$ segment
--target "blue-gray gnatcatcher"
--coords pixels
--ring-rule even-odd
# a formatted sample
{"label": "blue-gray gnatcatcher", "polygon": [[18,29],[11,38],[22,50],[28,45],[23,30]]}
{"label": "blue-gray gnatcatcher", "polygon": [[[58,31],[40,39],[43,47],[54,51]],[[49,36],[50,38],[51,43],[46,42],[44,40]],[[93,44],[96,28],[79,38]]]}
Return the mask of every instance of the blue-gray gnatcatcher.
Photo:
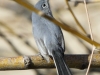
{"label": "blue-gray gnatcatcher", "polygon": [[[34,37],[39,50],[40,50],[40,52],[43,57],[43,58],[47,60],[48,63],[49,61],[49,56],[52,56],[55,63],[55,64],[57,71],[58,75],[72,75],[70,71],[65,62],[64,57],[65,45],[63,35],[61,30],[59,26],[56,25],[50,21],[42,17],[37,15],[37,14],[33,12],[32,15],[33,31]],[[39,0],[39,1],[35,6],[37,9],[42,11],[47,15],[53,18],[52,13],[50,9],[49,2],[49,0]]]}

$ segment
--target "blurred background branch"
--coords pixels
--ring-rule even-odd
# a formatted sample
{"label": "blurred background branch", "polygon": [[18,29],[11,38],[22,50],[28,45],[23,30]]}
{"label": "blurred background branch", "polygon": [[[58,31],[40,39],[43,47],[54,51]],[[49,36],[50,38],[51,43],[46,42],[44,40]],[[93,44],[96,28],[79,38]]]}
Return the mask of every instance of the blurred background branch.
{"label": "blurred background branch", "polygon": [[75,21],[80,28],[86,36],[88,34],[86,32],[80,23],[75,16],[68,2],[68,0],[66,0],[66,4],[68,5],[68,8],[70,12],[75,20]]}

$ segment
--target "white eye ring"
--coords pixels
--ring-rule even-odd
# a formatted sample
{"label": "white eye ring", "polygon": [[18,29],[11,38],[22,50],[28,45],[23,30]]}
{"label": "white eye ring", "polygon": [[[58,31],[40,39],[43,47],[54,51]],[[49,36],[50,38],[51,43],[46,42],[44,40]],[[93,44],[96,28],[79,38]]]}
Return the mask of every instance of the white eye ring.
{"label": "white eye ring", "polygon": [[48,7],[47,4],[43,3],[45,4],[42,4],[43,9],[44,8],[47,8]]}

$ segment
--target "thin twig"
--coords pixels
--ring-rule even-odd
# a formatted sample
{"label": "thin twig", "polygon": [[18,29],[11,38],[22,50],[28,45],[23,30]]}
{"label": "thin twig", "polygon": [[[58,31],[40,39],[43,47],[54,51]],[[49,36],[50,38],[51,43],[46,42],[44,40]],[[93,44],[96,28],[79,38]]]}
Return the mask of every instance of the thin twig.
{"label": "thin twig", "polygon": [[[93,3],[100,2],[100,0],[91,0],[93,1],[88,0],[88,1],[85,2]],[[84,4],[83,0],[68,0],[71,2],[76,2],[76,1],[81,3],[82,1]]]}
{"label": "thin twig", "polygon": [[85,34],[87,34],[83,27],[82,27],[80,23],[75,16],[68,2],[68,0],[66,0],[66,4],[68,5],[68,8],[73,17],[75,21],[79,27],[84,33]]}
{"label": "thin twig", "polygon": [[34,12],[40,16],[41,16],[51,21],[55,24],[61,27],[65,30],[73,34],[74,35],[75,35],[86,41],[91,44],[94,44],[98,49],[100,46],[100,44],[94,41],[92,41],[87,37],[83,34],[78,32],[78,31],[75,30],[71,27],[67,27],[69,26],[64,25],[53,18],[52,18],[48,16],[42,12],[38,10],[31,4],[27,1],[25,0],[14,0],[14,1],[27,8]]}
{"label": "thin twig", "polygon": [[[86,4],[86,1],[84,0],[84,3],[86,12],[88,23],[90,32],[91,40],[93,41],[94,40],[92,32],[91,24],[88,11]],[[90,67],[93,56],[94,50],[95,50],[95,46],[93,44],[92,51],[90,58],[88,67],[86,73],[86,75],[88,75],[88,74]]]}

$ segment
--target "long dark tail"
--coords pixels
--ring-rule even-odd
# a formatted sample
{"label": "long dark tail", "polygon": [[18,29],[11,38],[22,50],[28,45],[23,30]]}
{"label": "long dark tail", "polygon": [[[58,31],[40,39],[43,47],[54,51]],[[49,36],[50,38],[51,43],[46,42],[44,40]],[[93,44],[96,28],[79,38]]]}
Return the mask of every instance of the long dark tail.
{"label": "long dark tail", "polygon": [[59,52],[55,51],[52,52],[53,56],[53,57],[57,71],[58,75],[72,75],[71,71],[70,70],[66,64],[64,60],[63,54]]}

